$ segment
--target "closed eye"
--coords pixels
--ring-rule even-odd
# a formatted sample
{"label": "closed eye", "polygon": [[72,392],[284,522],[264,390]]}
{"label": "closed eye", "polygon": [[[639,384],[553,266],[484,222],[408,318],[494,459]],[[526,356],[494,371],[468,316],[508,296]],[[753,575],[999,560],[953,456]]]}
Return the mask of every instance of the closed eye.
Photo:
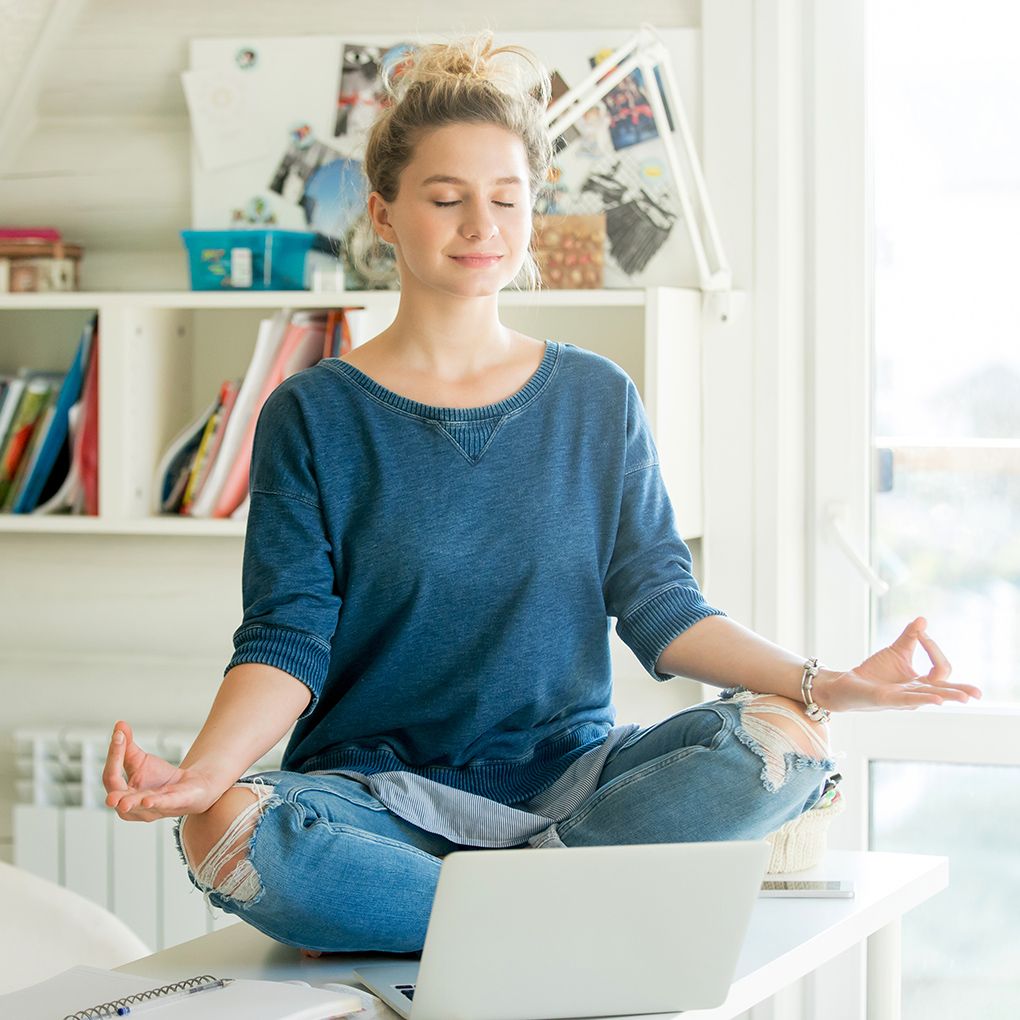
{"label": "closed eye", "polygon": [[[440,207],[447,207],[459,204],[457,201],[443,202],[435,201],[434,204]],[[493,203],[506,208],[513,208],[515,204],[495,201],[497,202]]]}

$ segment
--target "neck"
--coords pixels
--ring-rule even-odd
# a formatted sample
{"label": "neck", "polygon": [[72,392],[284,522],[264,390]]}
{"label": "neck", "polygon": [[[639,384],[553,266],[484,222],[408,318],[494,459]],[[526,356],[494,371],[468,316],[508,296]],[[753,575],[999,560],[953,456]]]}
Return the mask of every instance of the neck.
{"label": "neck", "polygon": [[402,290],[397,314],[392,324],[377,338],[409,369],[451,382],[483,372],[488,366],[507,361],[515,334],[499,321],[497,294],[467,297],[430,291],[426,295],[412,287]]}

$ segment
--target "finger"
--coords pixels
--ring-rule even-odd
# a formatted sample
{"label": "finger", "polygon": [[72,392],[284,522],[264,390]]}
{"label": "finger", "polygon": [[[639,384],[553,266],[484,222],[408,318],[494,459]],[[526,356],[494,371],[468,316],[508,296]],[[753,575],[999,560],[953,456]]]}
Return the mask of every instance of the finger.
{"label": "finger", "polygon": [[919,635],[926,627],[926,620],[922,617],[918,617],[906,626],[890,647],[897,647],[901,649],[909,655],[912,651],[915,644],[918,639]]}
{"label": "finger", "polygon": [[[130,812],[137,803],[140,798],[140,791],[134,788],[129,787],[127,790],[120,793],[116,800],[112,805],[122,816]],[[112,799],[113,795],[107,799]]]}
{"label": "finger", "polygon": [[158,820],[165,817],[157,812],[149,811],[139,808],[135,808],[130,811],[124,812],[118,811],[120,818],[125,821],[131,821],[150,822]]}
{"label": "finger", "polygon": [[130,821],[151,821],[163,817],[159,812],[144,808],[140,804],[142,795],[136,793],[133,797],[124,797],[117,807],[117,813],[122,819]]}
{"label": "finger", "polygon": [[927,690],[934,692],[945,701],[945,700],[964,703],[970,700],[968,695],[953,688],[937,687],[938,688],[931,687]]}
{"label": "finger", "polygon": [[104,786],[108,793],[125,790],[128,786],[123,773],[124,754],[127,740],[121,728],[122,724],[119,720],[115,725],[102,775]]}
{"label": "finger", "polygon": [[129,779],[134,772],[144,761],[147,756],[146,752],[135,742],[133,732],[129,726],[125,723],[124,766]]}
{"label": "finger", "polygon": [[891,700],[891,704],[898,707],[915,708],[927,704],[942,704],[945,699],[941,692],[926,691],[919,689],[908,691],[899,691]]}
{"label": "finger", "polygon": [[193,791],[175,786],[169,786],[162,789],[157,793],[147,793],[140,799],[141,808],[155,810],[165,814],[172,813],[181,814],[181,809],[189,807],[194,797]]}
{"label": "finger", "polygon": [[973,685],[950,682],[950,681],[926,677],[925,680],[928,684],[945,692],[947,696],[958,696],[958,699],[966,701],[974,697],[981,698],[981,690]]}
{"label": "finger", "polygon": [[918,639],[936,668],[929,672],[929,677],[942,679],[950,675],[952,668],[948,660],[934,640],[932,639],[922,630],[918,635]]}
{"label": "finger", "polygon": [[116,808],[122,799],[131,792],[134,792],[129,787],[122,791],[114,790],[109,793],[105,801],[106,805],[112,808]]}

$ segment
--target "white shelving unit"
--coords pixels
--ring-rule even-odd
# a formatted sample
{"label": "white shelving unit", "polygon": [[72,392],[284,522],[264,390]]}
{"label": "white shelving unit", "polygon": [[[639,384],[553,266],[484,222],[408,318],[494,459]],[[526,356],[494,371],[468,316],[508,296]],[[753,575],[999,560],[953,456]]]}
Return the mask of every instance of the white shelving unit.
{"label": "white shelving unit", "polygon": [[[358,306],[366,308],[364,338],[374,336],[393,321],[400,295],[394,291],[339,292],[167,292],[0,294],[0,370],[13,371],[23,365],[65,372],[72,358],[81,324],[89,314],[98,313],[100,326],[99,397],[99,517],[0,514],[0,532],[152,535],[180,537],[243,536],[244,522],[151,514],[155,466],[172,437],[210,402],[223,378],[243,376],[253,348],[259,319],[279,308]],[[594,350],[619,363],[633,378],[645,404],[659,451],[662,470],[685,540],[702,535],[701,394],[701,293],[690,289],[659,287],[630,290],[504,292],[500,294],[501,319],[513,328]]]}

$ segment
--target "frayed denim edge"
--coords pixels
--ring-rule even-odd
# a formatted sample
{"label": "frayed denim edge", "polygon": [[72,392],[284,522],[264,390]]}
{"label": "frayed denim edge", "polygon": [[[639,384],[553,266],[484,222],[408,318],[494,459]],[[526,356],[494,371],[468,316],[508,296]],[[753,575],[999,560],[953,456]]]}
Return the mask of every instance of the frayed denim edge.
{"label": "frayed denim edge", "polygon": [[[180,832],[184,816],[179,816],[175,820],[172,830],[180,859],[194,888],[201,891],[207,907],[217,907],[222,910],[227,910],[212,901],[210,897],[214,895],[232,908],[229,912],[238,913],[258,903],[265,893],[265,888],[252,863],[252,870],[259,882],[259,890],[248,900],[238,900],[231,896],[221,893],[212,886],[205,888],[197,882],[197,877],[192,871],[184,851]],[[261,808],[247,842],[245,858],[250,862],[255,841],[261,827],[270,810],[285,802],[283,797],[273,793],[260,802]],[[249,781],[239,780],[231,788],[239,786],[266,785],[260,776],[254,776]],[[256,793],[256,797],[260,798],[262,794]]]}

